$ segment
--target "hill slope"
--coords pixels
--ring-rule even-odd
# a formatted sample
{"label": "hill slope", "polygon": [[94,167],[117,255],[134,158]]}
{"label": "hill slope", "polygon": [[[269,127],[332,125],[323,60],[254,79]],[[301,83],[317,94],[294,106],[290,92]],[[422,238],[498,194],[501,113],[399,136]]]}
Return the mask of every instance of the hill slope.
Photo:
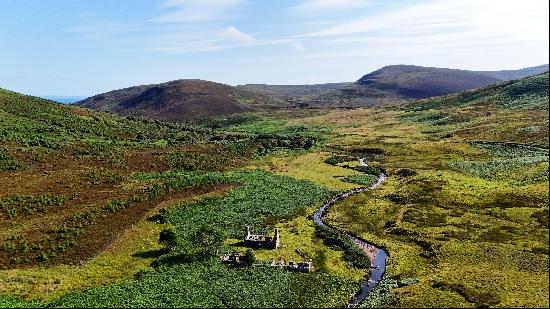
{"label": "hill slope", "polygon": [[102,111],[111,111],[123,115],[129,115],[165,121],[179,121],[197,119],[248,111],[258,108],[271,108],[277,104],[276,100],[257,94],[219,83],[199,80],[177,80],[159,84],[137,86],[113,91],[97,95],[76,103],[78,105]]}
{"label": "hill slope", "polygon": [[296,97],[313,96],[322,94],[328,91],[330,91],[344,88],[353,84],[352,82],[343,82],[341,83],[311,84],[312,85],[278,85],[256,84],[239,85],[238,88],[259,93],[266,95],[278,97],[286,99]]}
{"label": "hill slope", "polygon": [[545,64],[539,66],[531,67],[515,70],[488,71],[477,71],[479,73],[496,78],[503,80],[510,80],[519,79],[534,75],[540,74],[549,71],[549,64]]}
{"label": "hill slope", "polygon": [[444,95],[464,91],[470,89],[486,86],[499,81],[499,79],[474,72],[461,70],[448,69],[424,67],[407,65],[394,65],[385,67],[364,76],[356,82],[356,84],[398,95],[407,98],[412,98],[416,99]]}
{"label": "hill slope", "polygon": [[396,102],[413,99],[421,99],[440,96],[475,89],[506,80],[521,78],[543,72],[547,65],[517,70],[493,71],[473,71],[439,68],[425,67],[410,65],[393,65],[381,68],[364,76],[353,84],[347,85],[343,84],[341,88],[325,92],[309,99],[308,106],[321,107],[342,107],[346,108],[365,107],[391,102]]}
{"label": "hill slope", "polygon": [[467,91],[460,93],[411,103],[407,106],[413,110],[439,109],[443,109],[451,107],[473,107],[511,109],[512,110],[549,110],[549,90],[548,86],[549,80],[549,72],[537,75],[528,77],[522,79],[503,82],[492,85],[479,89]]}
{"label": "hill slope", "polygon": [[549,139],[548,135],[549,85],[549,74],[547,72],[542,74],[528,77],[523,79],[503,82],[483,88],[445,96],[411,102],[401,107],[408,112],[402,117],[409,120],[438,126],[442,129],[438,132],[443,136],[459,136],[466,140],[504,141],[514,143],[529,144],[541,147],[548,148]]}
{"label": "hill slope", "polygon": [[[188,196],[222,187],[229,188],[218,180],[205,182],[195,176],[204,171],[221,171],[241,165],[252,156],[265,154],[275,149],[308,149],[316,142],[305,130],[266,134],[219,131],[194,126],[123,117],[110,113],[104,113],[73,105],[65,105],[0,89],[0,231],[0,243],[5,245],[0,246],[0,270],[39,265],[80,263],[89,259],[105,249],[106,245],[118,238],[123,231],[142,218],[147,212],[165,199]],[[152,173],[165,171],[185,171],[195,173],[182,182],[174,183],[170,180],[151,183],[134,175],[138,173]]]}

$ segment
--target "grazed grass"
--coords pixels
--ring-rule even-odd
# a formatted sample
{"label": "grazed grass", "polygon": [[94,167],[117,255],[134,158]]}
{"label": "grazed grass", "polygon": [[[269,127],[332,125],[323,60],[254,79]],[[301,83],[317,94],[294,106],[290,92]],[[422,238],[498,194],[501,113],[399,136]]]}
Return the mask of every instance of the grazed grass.
{"label": "grazed grass", "polygon": [[268,158],[254,162],[250,167],[259,167],[274,173],[289,176],[298,179],[307,179],[319,185],[335,190],[346,190],[359,186],[342,181],[342,177],[353,175],[358,175],[361,173],[348,169],[344,169],[323,162],[332,155],[329,153],[319,153],[313,152],[291,157],[280,157]]}

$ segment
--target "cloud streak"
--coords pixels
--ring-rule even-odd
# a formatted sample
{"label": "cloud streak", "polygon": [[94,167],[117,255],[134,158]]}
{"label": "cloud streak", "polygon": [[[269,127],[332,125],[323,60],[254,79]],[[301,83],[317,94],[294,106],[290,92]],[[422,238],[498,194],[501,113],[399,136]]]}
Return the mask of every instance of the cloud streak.
{"label": "cloud streak", "polygon": [[235,41],[242,43],[247,43],[254,42],[255,38],[251,35],[247,33],[245,33],[237,29],[237,28],[233,26],[229,26],[222,30],[223,31],[218,32],[218,36],[223,39],[225,39]]}
{"label": "cloud streak", "polygon": [[436,0],[425,3],[407,7],[353,21],[347,22],[318,31],[303,34],[298,37],[311,37],[338,36],[373,32],[377,31],[402,30],[421,32],[431,29],[435,29],[439,32],[444,32],[453,28],[472,29],[494,34],[501,33],[517,36],[521,35],[528,36],[534,32],[538,34],[545,31],[548,33],[548,2],[539,0],[508,1],[490,0],[479,1],[473,0]]}
{"label": "cloud streak", "polygon": [[486,0],[482,1],[468,0],[432,0],[420,4],[403,7],[360,19],[345,22],[318,30],[293,36],[308,41],[315,41],[324,46],[321,51],[300,56],[309,59],[319,59],[356,57],[384,59],[388,64],[409,62],[418,64],[430,62],[437,66],[437,61],[451,62],[467,66],[466,59],[472,63],[483,61],[489,65],[518,57],[524,62],[532,55],[539,55],[548,48],[548,1],[536,0],[508,1]]}
{"label": "cloud streak", "polygon": [[372,2],[368,0],[301,0],[300,3],[290,8],[293,10],[297,10],[301,11],[308,10],[323,10],[346,9],[355,8],[364,6]]}
{"label": "cloud streak", "polygon": [[210,21],[230,18],[230,12],[236,8],[246,4],[246,0],[164,0],[159,6],[170,11],[152,19],[153,22],[164,23],[189,23],[203,21]]}

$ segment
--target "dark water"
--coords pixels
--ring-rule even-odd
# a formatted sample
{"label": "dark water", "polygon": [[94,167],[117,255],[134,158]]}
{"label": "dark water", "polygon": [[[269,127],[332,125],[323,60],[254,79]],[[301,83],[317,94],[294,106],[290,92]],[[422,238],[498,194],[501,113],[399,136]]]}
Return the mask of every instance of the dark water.
{"label": "dark water", "polygon": [[[364,300],[368,294],[378,283],[382,278],[386,268],[386,260],[388,256],[386,251],[376,247],[363,240],[348,234],[322,222],[322,217],[329,208],[337,202],[353,195],[374,189],[380,185],[384,181],[386,177],[384,174],[380,174],[377,182],[369,187],[358,188],[340,194],[325,203],[319,210],[314,213],[314,223],[317,225],[331,228],[351,239],[354,243],[365,251],[370,250],[375,253],[374,258],[371,257],[371,269],[369,277],[362,285],[361,291],[350,301],[349,306],[354,307],[360,304],[362,300]],[[361,165],[367,165],[362,158]]]}

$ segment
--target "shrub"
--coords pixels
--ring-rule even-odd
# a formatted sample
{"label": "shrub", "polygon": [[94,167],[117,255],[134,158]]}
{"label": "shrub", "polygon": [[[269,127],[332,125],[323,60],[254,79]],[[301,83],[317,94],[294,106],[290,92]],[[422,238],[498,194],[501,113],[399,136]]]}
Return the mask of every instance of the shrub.
{"label": "shrub", "polygon": [[244,262],[246,266],[251,266],[255,263],[256,259],[256,257],[252,249],[247,249],[245,253],[245,255],[243,261]]}
{"label": "shrub", "polygon": [[16,159],[8,155],[4,150],[0,148],[0,171],[7,170],[15,170],[21,166],[20,162]]}
{"label": "shrub", "polygon": [[352,167],[352,169],[360,172],[368,174],[377,176],[381,174],[386,172],[381,168],[380,167],[368,166],[354,166],[356,167]]}
{"label": "shrub", "polygon": [[358,158],[352,156],[344,155],[335,155],[326,159],[324,162],[331,165],[335,165],[346,162],[354,161]]}
{"label": "shrub", "polygon": [[367,186],[369,186],[376,182],[378,178],[377,176],[369,174],[362,174],[358,175],[352,175],[342,178],[342,180],[348,182],[362,185]]}
{"label": "shrub", "polygon": [[159,239],[160,242],[165,245],[165,249],[169,251],[174,251],[175,248],[177,244],[176,238],[177,239],[175,231],[172,229],[166,229],[162,231],[161,231]]}
{"label": "shrub", "polygon": [[417,172],[413,170],[406,168],[401,168],[396,171],[395,174],[401,177],[409,177],[417,175]]}

